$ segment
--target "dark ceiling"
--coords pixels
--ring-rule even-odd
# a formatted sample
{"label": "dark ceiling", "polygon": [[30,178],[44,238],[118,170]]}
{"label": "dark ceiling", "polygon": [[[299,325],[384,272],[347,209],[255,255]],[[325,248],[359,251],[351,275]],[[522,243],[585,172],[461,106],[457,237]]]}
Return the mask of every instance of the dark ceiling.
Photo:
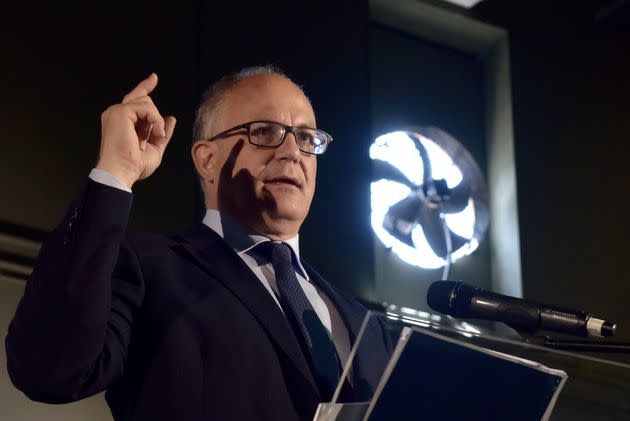
{"label": "dark ceiling", "polygon": [[533,1],[513,0],[508,1],[502,0],[484,0],[470,11],[470,15],[480,15],[504,21],[509,18],[512,24],[517,26],[556,25],[560,27],[570,26],[586,30],[609,30],[630,32],[630,0],[585,0],[575,1],[563,0],[545,1],[537,0]]}

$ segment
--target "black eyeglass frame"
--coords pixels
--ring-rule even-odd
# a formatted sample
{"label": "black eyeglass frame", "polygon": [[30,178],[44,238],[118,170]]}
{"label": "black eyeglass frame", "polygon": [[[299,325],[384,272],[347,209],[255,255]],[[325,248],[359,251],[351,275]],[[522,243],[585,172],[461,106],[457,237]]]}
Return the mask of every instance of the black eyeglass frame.
{"label": "black eyeglass frame", "polygon": [[[239,130],[246,129],[247,131],[249,143],[257,147],[269,149],[276,148],[282,145],[286,138],[289,132],[293,133],[297,145],[301,152],[311,155],[322,155],[327,151],[329,144],[333,141],[333,137],[328,133],[320,129],[303,126],[297,127],[286,125],[276,121],[268,120],[254,120],[233,127],[223,131],[207,139],[200,139],[198,140],[213,141],[220,138],[224,138]],[[251,141],[251,125],[256,123],[268,123],[275,124],[282,127],[284,131],[282,138],[277,145],[260,145]],[[300,146],[300,144],[297,139],[296,129],[314,130],[325,135],[325,151],[319,154],[303,150]]]}

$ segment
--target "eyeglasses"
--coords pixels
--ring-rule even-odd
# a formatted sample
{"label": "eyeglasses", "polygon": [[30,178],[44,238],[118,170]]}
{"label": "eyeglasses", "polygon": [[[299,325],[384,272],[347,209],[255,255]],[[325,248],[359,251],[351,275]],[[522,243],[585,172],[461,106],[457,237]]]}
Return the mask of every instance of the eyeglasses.
{"label": "eyeglasses", "polygon": [[245,129],[248,131],[249,142],[256,146],[264,148],[274,148],[279,146],[284,142],[289,132],[293,133],[299,149],[304,153],[318,155],[323,154],[332,140],[332,136],[322,130],[306,127],[294,127],[271,121],[251,121],[228,129],[206,140],[211,141],[228,136],[234,132]]}

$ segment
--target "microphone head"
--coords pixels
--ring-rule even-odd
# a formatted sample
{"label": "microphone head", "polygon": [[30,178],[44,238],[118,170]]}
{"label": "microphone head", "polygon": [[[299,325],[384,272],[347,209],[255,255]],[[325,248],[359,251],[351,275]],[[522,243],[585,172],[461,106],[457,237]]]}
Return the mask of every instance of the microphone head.
{"label": "microphone head", "polygon": [[427,303],[431,309],[441,313],[448,314],[451,308],[452,293],[459,283],[454,281],[436,281],[431,284],[427,293]]}
{"label": "microphone head", "polygon": [[602,324],[601,329],[601,335],[604,337],[614,336],[616,329],[616,324],[608,321],[606,321]]}
{"label": "microphone head", "polygon": [[471,287],[460,281],[436,281],[431,284],[427,293],[427,303],[430,308],[438,312],[456,317],[469,317],[469,312],[468,308],[474,292],[475,288]]}

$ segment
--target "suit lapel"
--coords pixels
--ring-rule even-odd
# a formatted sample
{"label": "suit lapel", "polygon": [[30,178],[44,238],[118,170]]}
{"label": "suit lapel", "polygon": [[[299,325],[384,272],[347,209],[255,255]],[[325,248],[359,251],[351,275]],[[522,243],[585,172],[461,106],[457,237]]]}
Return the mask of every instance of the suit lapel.
{"label": "suit lapel", "polygon": [[[354,382],[356,388],[355,399],[372,393],[365,390],[368,386],[372,391],[376,388],[382,373],[376,366],[384,363],[388,360],[387,341],[383,336],[381,327],[375,319],[370,321],[362,339],[361,349],[371,351],[367,352],[359,352],[355,357],[352,367]],[[311,279],[332,301],[344,322],[348,331],[351,346],[354,346],[358,334],[367,312],[365,308],[353,300],[349,300],[331,287],[332,286],[306,262],[302,259],[302,263]]]}
{"label": "suit lapel", "polygon": [[366,313],[365,309],[361,307],[348,305],[343,297],[334,290],[326,280],[314,270],[312,266],[303,260],[301,261],[308,274],[310,279],[330,298],[343,320],[348,330],[351,345],[353,345]]}
{"label": "suit lapel", "polygon": [[181,238],[182,242],[174,246],[183,249],[194,261],[235,295],[258,321],[276,344],[278,349],[284,352],[293,365],[301,374],[307,384],[314,400],[319,403],[319,393],[305,358],[298,342],[285,316],[258,278],[236,253],[213,230],[201,224],[189,234]]}

